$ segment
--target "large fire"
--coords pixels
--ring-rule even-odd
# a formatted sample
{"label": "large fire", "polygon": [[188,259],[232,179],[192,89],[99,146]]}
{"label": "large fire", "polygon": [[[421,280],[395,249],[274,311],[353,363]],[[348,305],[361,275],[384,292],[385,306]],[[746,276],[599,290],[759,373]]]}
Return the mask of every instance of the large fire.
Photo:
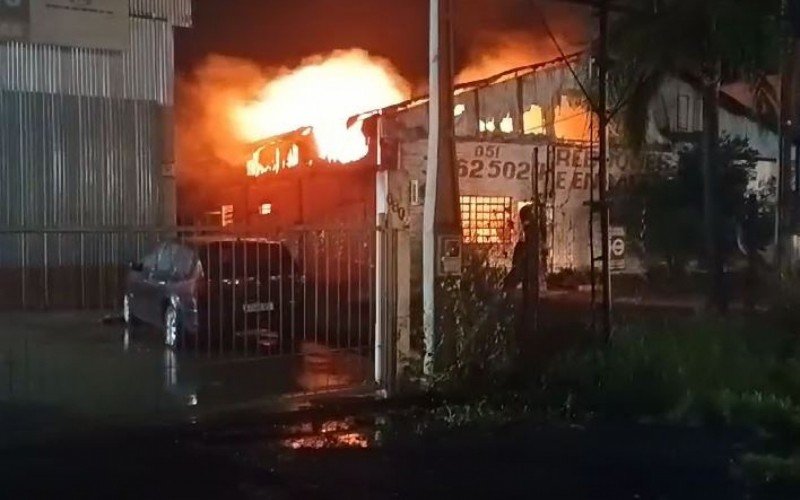
{"label": "large fire", "polygon": [[242,141],[251,142],[294,131],[304,127],[312,127],[319,155],[330,161],[346,163],[363,158],[369,150],[360,120],[348,125],[349,118],[361,113],[386,107],[410,98],[410,87],[388,61],[370,55],[362,50],[335,51],[327,56],[317,56],[304,60],[297,68],[282,71],[274,78],[270,79],[255,100],[239,103],[231,110],[236,132]]}

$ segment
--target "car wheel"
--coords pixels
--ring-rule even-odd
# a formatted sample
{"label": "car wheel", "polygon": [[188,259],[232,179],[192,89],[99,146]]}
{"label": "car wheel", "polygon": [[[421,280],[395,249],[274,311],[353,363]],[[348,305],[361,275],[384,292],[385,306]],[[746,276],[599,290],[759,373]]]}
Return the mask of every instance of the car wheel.
{"label": "car wheel", "polygon": [[166,308],[164,314],[163,328],[164,330],[164,341],[165,345],[174,348],[178,347],[181,335],[181,327],[178,313],[173,304],[169,304]]}
{"label": "car wheel", "polygon": [[132,299],[129,294],[125,294],[123,300],[122,313],[123,321],[128,325],[134,325],[138,322],[131,312],[131,303]]}

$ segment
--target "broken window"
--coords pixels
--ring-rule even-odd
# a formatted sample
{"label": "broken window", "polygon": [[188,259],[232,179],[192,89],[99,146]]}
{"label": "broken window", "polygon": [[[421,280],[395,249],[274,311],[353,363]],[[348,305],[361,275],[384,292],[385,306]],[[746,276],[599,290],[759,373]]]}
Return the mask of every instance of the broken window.
{"label": "broken window", "polygon": [[536,105],[531,105],[529,109],[523,113],[523,120],[524,134],[543,135],[546,133],[544,117],[543,111],[541,107]]}
{"label": "broken window", "polygon": [[566,96],[561,96],[560,105],[555,108],[554,124],[556,137],[561,140],[574,141],[583,141],[587,142],[590,140],[591,118],[592,115],[580,100],[572,99]]}

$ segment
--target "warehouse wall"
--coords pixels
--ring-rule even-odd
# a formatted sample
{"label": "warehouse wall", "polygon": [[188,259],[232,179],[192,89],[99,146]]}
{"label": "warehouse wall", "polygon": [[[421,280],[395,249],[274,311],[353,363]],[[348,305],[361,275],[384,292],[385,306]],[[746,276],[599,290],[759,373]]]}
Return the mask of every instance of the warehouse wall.
{"label": "warehouse wall", "polygon": [[74,295],[66,306],[92,306],[93,298],[115,293],[116,282],[108,284],[104,273],[116,280],[118,268],[127,260],[136,257],[148,244],[150,235],[120,233],[120,228],[155,228],[175,220],[172,139],[174,91],[174,27],[191,25],[191,0],[130,0],[130,41],[128,49],[122,52],[12,42],[0,43],[0,274],[6,286],[0,296],[0,307],[45,307],[60,301],[58,280],[71,284],[81,282],[79,298]]}

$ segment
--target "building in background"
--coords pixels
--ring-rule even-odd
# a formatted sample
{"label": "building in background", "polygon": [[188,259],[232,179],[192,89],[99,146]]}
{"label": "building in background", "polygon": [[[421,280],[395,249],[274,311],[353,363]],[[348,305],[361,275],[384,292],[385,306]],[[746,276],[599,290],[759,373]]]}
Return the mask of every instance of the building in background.
{"label": "building in background", "polygon": [[[596,122],[584,104],[581,89],[563,58],[514,69],[480,81],[459,85],[454,99],[464,244],[485,248],[497,265],[508,265],[518,236],[518,208],[533,200],[534,177],[538,177],[539,199],[545,203],[547,219],[547,270],[586,270],[591,263],[589,201],[597,199]],[[380,169],[398,169],[408,180],[408,208],[402,211],[410,230],[412,267],[422,262],[422,224],[427,158],[427,99],[423,97],[354,118],[363,120],[369,154],[361,160],[345,165],[321,161],[314,154],[312,130],[259,142],[246,170],[244,158],[240,170],[254,175],[247,196],[229,196],[230,202],[252,200],[246,211],[249,222],[260,221],[273,227],[338,222],[374,226],[374,173]],[[626,149],[618,133],[612,133],[609,163],[610,189],[635,181],[640,172],[675,168],[679,149],[697,140],[702,130],[702,98],[697,85],[689,80],[668,79],[652,102],[644,152],[636,154]],[[752,189],[774,189],[778,170],[779,138],[775,126],[763,123],[748,106],[723,93],[720,100],[721,134],[747,138],[759,157],[757,179],[753,179]],[[641,260],[629,253],[618,271],[642,272]],[[587,71],[581,55],[567,58],[581,74]],[[421,277],[421,268],[412,270],[412,278]],[[595,240],[595,256],[600,252],[599,240]],[[258,210],[262,203],[269,203],[269,210]]]}
{"label": "building in background", "polygon": [[98,269],[133,257],[146,242],[132,233],[114,232],[121,228],[143,230],[174,224],[176,211],[173,144],[174,28],[191,26],[191,0],[96,0],[77,9],[71,0],[26,0],[0,3],[0,207],[0,274],[5,283],[0,295],[0,307],[91,306],[103,298],[103,291],[110,283],[89,286],[84,282],[96,279],[85,269]]}

